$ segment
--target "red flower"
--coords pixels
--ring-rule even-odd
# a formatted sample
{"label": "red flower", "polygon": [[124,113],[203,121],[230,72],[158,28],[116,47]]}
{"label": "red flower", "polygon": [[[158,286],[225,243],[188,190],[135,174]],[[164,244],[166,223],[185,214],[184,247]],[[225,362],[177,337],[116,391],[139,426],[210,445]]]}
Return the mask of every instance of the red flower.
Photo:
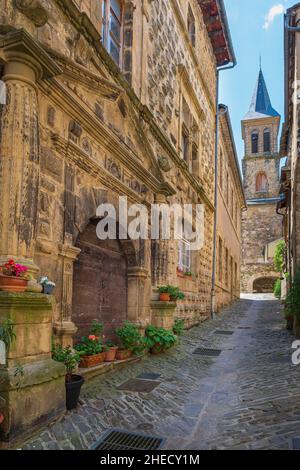
{"label": "red flower", "polygon": [[94,335],[89,335],[88,339],[94,341],[96,340],[96,336]]}

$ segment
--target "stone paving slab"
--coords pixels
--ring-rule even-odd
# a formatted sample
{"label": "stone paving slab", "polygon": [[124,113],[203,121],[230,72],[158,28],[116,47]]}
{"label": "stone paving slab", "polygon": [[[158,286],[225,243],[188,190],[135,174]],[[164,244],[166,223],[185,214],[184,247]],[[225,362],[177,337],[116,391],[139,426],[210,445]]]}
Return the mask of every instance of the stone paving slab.
{"label": "stone paving slab", "polygon": [[[280,303],[269,296],[246,296],[213,320],[208,321],[185,333],[177,346],[162,356],[150,356],[121,370],[111,372],[91,380],[84,386],[82,393],[82,405],[75,411],[67,414],[59,421],[18,447],[25,449],[88,449],[107,429],[114,427],[135,432],[145,432],[166,438],[165,449],[289,449],[291,438],[300,436],[300,367],[293,366],[290,359],[293,337],[285,328]],[[143,373],[160,374],[159,385],[149,393],[129,392],[118,387],[127,381],[133,379]],[[192,355],[193,351],[199,346],[207,348],[221,349],[223,353],[217,358]],[[216,330],[234,330],[233,336],[215,335]]]}

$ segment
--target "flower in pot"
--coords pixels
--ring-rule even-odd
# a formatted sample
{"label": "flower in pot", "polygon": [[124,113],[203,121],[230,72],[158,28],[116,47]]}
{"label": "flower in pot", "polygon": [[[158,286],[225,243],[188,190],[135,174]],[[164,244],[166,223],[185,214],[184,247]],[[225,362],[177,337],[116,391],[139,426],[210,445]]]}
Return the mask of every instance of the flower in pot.
{"label": "flower in pot", "polygon": [[165,351],[170,348],[175,344],[177,340],[177,336],[170,330],[163,328],[155,327],[151,325],[147,327],[145,334],[145,343],[149,348],[152,354],[159,354]]}
{"label": "flower in pot", "polygon": [[84,382],[84,378],[82,376],[74,374],[80,360],[80,355],[70,347],[63,348],[60,346],[54,346],[52,352],[52,358],[56,361],[63,363],[66,367],[67,372],[65,384],[66,388],[66,406],[67,410],[71,410],[76,408],[77,406],[80,394],[81,388]]}
{"label": "flower in pot", "polygon": [[127,321],[123,326],[116,329],[116,334],[119,338],[121,342],[121,346],[118,350],[116,354],[116,360],[124,360],[129,358],[133,353],[137,355],[142,353],[145,348],[142,337],[136,325],[131,323]]}
{"label": "flower in pot", "polygon": [[112,362],[116,359],[116,355],[118,350],[118,346],[114,345],[111,341],[107,341],[104,348],[105,348],[105,361],[108,362]]}
{"label": "flower in pot", "polygon": [[43,289],[43,293],[49,295],[51,295],[56,285],[55,283],[49,280],[47,276],[42,276],[39,283],[42,285]]}
{"label": "flower in pot", "polygon": [[166,286],[160,286],[158,289],[160,296],[159,298],[161,302],[162,301],[166,302],[170,301],[170,286],[168,285]]}
{"label": "flower in pot", "polygon": [[1,267],[0,282],[0,290],[7,292],[25,292],[28,284],[28,280],[26,277],[26,273],[29,269],[25,266],[17,263],[12,259],[11,259]]}
{"label": "flower in pot", "polygon": [[191,271],[185,271],[184,275],[187,277],[190,277],[190,279],[193,275]]}
{"label": "flower in pot", "polygon": [[100,340],[96,335],[90,334],[89,336],[85,336],[81,338],[80,342],[75,345],[75,349],[80,356],[80,362],[79,366],[82,368],[88,368],[96,366],[104,362],[105,358],[105,351],[103,350],[103,346]]}

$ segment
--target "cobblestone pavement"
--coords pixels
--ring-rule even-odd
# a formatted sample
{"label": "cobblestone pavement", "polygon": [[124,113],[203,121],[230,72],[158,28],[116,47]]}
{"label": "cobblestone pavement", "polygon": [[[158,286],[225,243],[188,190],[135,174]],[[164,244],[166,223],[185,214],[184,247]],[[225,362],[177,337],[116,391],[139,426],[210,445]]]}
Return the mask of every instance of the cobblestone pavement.
{"label": "cobblestone pavement", "polygon": [[[246,296],[233,306],[226,310],[213,321],[208,321],[186,333],[178,346],[164,355],[147,357],[125,369],[94,379],[85,385],[82,394],[82,405],[74,412],[68,414],[22,446],[23,449],[88,449],[106,429],[113,427],[157,435],[166,438],[165,449],[288,449],[291,437],[300,436],[300,366],[292,366],[291,359],[293,337],[285,328],[280,303],[269,296]],[[121,391],[117,387],[129,379],[136,377],[143,372],[161,373],[159,386],[149,393],[138,393]],[[193,355],[193,351],[199,346],[222,349],[222,354],[217,358],[210,358]],[[216,334],[216,330],[231,330],[235,332],[230,336]]]}

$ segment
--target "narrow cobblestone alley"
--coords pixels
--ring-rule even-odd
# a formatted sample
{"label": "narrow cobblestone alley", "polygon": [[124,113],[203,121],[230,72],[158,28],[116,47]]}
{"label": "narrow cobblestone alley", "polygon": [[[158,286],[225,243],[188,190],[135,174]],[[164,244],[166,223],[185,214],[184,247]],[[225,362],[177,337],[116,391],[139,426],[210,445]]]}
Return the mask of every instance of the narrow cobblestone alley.
{"label": "narrow cobblestone alley", "polygon": [[[288,449],[292,437],[300,436],[300,393],[299,384],[300,368],[292,365],[291,359],[293,335],[286,331],[280,304],[269,296],[247,296],[225,311],[214,321],[209,321],[189,331],[182,337],[178,346],[165,355],[148,357],[122,370],[94,379],[86,384],[82,392],[83,403],[76,412],[70,413],[22,446],[23,449],[89,449],[106,429],[113,427],[165,437],[164,449]],[[159,374],[158,385],[151,393],[126,392],[117,388],[123,383],[145,372]],[[216,348],[223,351],[218,358],[201,357],[192,353],[200,346],[207,348]]]}

